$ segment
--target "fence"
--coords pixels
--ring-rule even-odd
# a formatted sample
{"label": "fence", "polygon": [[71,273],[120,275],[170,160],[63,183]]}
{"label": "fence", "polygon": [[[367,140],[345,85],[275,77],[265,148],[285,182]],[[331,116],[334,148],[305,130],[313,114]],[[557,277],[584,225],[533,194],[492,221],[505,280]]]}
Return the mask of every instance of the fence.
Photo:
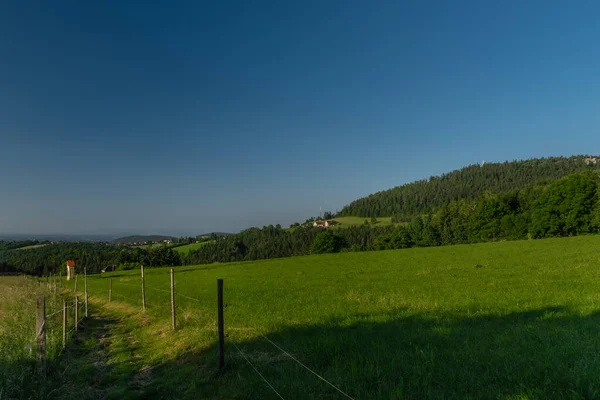
{"label": "fence", "polygon": [[[119,281],[119,285],[137,288],[140,297],[136,299],[116,292],[112,277],[106,278],[108,287],[105,299],[110,303],[117,299],[140,304],[142,312],[146,313],[152,304],[148,304],[146,297],[147,289],[169,295],[170,305],[153,305],[163,309],[170,308],[171,326],[173,330],[179,329],[177,322],[177,296],[194,302],[206,304],[203,300],[175,291],[175,271],[171,267],[169,275],[169,290],[147,285],[143,265],[140,270],[140,278],[139,285]],[[217,356],[218,366],[221,371],[226,365],[225,327],[224,308],[224,279],[217,279]],[[289,358],[347,398],[353,399],[351,396],[300,361],[289,352],[263,334],[257,329],[247,326],[244,330],[252,330],[274,349]],[[264,377],[243,351],[241,347],[232,340],[231,343],[237,352],[279,398],[283,398],[273,385]],[[87,278],[85,278],[85,295],[87,300]],[[77,276],[76,274],[74,285],[76,293],[77,287]]]}
{"label": "fence", "polygon": [[[63,293],[59,294],[61,306],[49,310],[47,309],[46,296],[40,295],[36,297],[36,325],[35,329],[36,367],[37,373],[42,376],[46,376],[47,362],[48,338],[56,348],[57,331],[61,333],[61,338],[60,349],[57,351],[53,348],[53,353],[62,353],[73,336],[77,333],[82,322],[88,315],[87,273],[85,276],[85,292],[83,298],[80,298],[76,291],[74,294],[67,294]],[[46,284],[53,297],[56,297],[59,283],[55,276],[49,276],[45,283],[38,281],[39,284]],[[61,279],[60,284],[64,287]],[[56,304],[56,300],[52,303]]]}

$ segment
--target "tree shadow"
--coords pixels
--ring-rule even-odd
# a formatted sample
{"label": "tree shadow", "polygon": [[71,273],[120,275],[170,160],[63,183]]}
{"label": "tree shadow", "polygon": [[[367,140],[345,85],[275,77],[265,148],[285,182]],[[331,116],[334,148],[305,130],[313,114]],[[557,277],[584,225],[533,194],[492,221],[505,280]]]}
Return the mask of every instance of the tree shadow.
{"label": "tree shadow", "polygon": [[[335,319],[319,325],[285,328],[266,337],[354,399],[429,399],[566,398],[595,399],[600,397],[600,313],[582,316],[562,307],[549,307],[505,315],[489,314],[469,317],[449,315],[442,318],[424,313],[413,313],[407,316],[407,309],[378,315],[353,315],[350,325],[345,319]],[[278,397],[248,363],[244,355],[285,399],[342,399],[347,397],[300,365],[256,332],[253,339],[244,340],[234,331],[228,330],[226,342],[227,366],[221,374],[214,374],[216,367],[216,347],[157,365],[152,371],[153,385],[146,394],[158,398],[210,398],[265,399]]]}

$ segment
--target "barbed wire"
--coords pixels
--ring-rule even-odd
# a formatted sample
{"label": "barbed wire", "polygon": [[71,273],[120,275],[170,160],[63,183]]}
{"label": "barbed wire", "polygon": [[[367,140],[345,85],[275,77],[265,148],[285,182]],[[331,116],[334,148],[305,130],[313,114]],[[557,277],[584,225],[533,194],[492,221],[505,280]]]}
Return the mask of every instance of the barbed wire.
{"label": "barbed wire", "polygon": [[348,398],[354,400],[351,396],[344,392],[336,386],[311,369],[301,362],[294,357],[289,353],[283,349],[261,333],[258,334],[265,339],[293,360],[295,361],[317,377],[325,382]]}
{"label": "barbed wire", "polygon": [[280,399],[285,400],[281,394],[274,388],[272,384],[267,381],[267,380],[250,361],[241,350],[234,341],[232,343],[236,348],[242,356],[254,370],[273,391]]}

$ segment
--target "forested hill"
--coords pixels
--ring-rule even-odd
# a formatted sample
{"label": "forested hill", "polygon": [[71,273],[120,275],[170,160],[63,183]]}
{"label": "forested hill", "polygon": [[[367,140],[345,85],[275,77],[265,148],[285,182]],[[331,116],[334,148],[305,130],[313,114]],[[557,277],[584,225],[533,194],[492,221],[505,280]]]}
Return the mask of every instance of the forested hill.
{"label": "forested hill", "polygon": [[341,210],[339,216],[384,217],[394,216],[397,221],[407,221],[413,216],[429,212],[454,200],[464,199],[473,200],[489,190],[495,193],[521,189],[536,182],[555,180],[571,174],[591,170],[600,170],[600,157],[594,156],[573,156],[571,157],[554,157],[497,163],[489,163],[482,165],[473,165],[439,176],[414,182],[376,193],[354,201]]}

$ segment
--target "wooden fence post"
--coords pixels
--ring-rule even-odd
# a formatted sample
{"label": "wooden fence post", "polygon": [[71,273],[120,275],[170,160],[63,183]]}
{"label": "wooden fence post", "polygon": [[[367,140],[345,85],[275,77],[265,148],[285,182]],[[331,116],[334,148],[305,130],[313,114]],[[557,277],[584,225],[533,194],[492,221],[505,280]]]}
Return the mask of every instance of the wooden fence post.
{"label": "wooden fence post", "polygon": [[145,290],[145,286],[144,269],[143,265],[141,265],[141,272],[142,290],[142,302],[143,310],[145,313],[146,309]]}
{"label": "wooden fence post", "polygon": [[112,278],[109,278],[109,294],[108,301],[111,302],[112,298]]}
{"label": "wooden fence post", "polygon": [[87,281],[87,274],[86,267],[84,267],[84,278],[85,296],[85,316],[87,319],[88,315],[88,300]]}
{"label": "wooden fence post", "polygon": [[65,300],[63,303],[63,322],[62,320],[63,328],[63,349],[66,348],[67,334],[67,320],[68,308],[67,303]]}
{"label": "wooden fence post", "polygon": [[45,296],[37,296],[36,301],[36,343],[37,351],[38,373],[39,375],[44,376],[46,375],[46,317]]}
{"label": "wooden fence post", "polygon": [[74,292],[75,293],[77,293],[77,285],[78,281],[77,277],[78,279],[78,274],[75,274]]}
{"label": "wooden fence post", "polygon": [[172,319],[172,324],[173,330],[176,330],[176,311],[175,302],[174,281],[174,270],[172,267],[170,270],[170,279],[171,299]]}
{"label": "wooden fence post", "polygon": [[78,330],[78,297],[76,294],[75,299],[75,312],[74,316],[75,320],[75,326],[74,328],[76,333]]}
{"label": "wooden fence post", "polygon": [[224,344],[224,329],[223,306],[223,279],[217,279],[218,299],[218,342],[219,369],[223,369],[225,365]]}

